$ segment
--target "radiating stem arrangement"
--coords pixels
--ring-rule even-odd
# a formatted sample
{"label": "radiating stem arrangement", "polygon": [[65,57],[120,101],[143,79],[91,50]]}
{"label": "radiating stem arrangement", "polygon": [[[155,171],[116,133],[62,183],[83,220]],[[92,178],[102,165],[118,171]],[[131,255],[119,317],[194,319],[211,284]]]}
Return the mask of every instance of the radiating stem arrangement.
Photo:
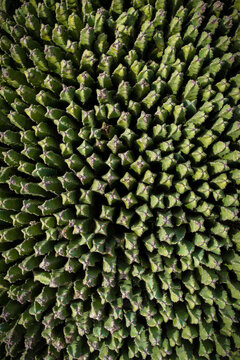
{"label": "radiating stem arrangement", "polygon": [[1,360],[130,360],[240,360],[240,227],[239,223],[240,177],[240,0],[187,0],[0,0],[0,353]]}

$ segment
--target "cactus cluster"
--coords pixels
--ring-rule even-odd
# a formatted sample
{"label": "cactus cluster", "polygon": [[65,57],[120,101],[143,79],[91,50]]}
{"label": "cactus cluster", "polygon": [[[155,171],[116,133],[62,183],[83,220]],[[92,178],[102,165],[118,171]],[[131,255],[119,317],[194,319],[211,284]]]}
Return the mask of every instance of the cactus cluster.
{"label": "cactus cluster", "polygon": [[239,221],[240,179],[239,163],[240,155],[240,0],[217,1],[211,0],[38,0],[0,0],[0,308],[0,354],[2,360],[85,360],[89,359],[112,360],[144,359],[163,360],[240,360],[240,232]]}

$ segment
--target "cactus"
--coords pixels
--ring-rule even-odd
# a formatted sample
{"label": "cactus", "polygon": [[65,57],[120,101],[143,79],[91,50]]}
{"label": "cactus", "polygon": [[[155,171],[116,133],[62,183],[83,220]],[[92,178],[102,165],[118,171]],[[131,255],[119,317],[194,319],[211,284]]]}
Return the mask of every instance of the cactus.
{"label": "cactus", "polygon": [[240,313],[240,230],[239,223],[240,181],[239,169],[240,149],[240,47],[239,34],[240,6],[238,0],[223,1],[183,0],[81,0],[32,0],[26,1],[0,0],[0,309],[0,351],[3,359],[80,359],[120,360],[137,359],[202,359],[240,359],[239,317]]}

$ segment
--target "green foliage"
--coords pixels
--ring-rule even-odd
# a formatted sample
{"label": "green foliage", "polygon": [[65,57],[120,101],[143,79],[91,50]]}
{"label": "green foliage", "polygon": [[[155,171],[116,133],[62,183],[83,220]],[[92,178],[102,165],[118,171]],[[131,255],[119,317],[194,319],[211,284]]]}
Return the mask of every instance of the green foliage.
{"label": "green foliage", "polygon": [[239,167],[240,151],[240,63],[239,58],[240,40],[240,0],[221,1],[183,0],[86,0],[32,0],[26,1],[0,0],[0,351],[3,359],[68,360],[107,359],[236,360],[240,358],[239,316],[240,308],[240,229],[239,225],[240,183]]}

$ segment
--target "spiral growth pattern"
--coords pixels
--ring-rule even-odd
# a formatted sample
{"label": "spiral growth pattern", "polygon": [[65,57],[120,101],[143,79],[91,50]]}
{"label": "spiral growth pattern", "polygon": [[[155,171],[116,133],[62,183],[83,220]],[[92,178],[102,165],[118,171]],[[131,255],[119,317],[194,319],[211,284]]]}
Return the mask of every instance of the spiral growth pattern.
{"label": "spiral growth pattern", "polygon": [[87,359],[116,360],[140,359],[167,360],[240,360],[240,229],[239,225],[240,173],[238,169],[240,156],[240,1],[166,0],[58,0],[41,0],[19,1],[0,0],[0,308],[0,351],[4,359],[36,360]]}

